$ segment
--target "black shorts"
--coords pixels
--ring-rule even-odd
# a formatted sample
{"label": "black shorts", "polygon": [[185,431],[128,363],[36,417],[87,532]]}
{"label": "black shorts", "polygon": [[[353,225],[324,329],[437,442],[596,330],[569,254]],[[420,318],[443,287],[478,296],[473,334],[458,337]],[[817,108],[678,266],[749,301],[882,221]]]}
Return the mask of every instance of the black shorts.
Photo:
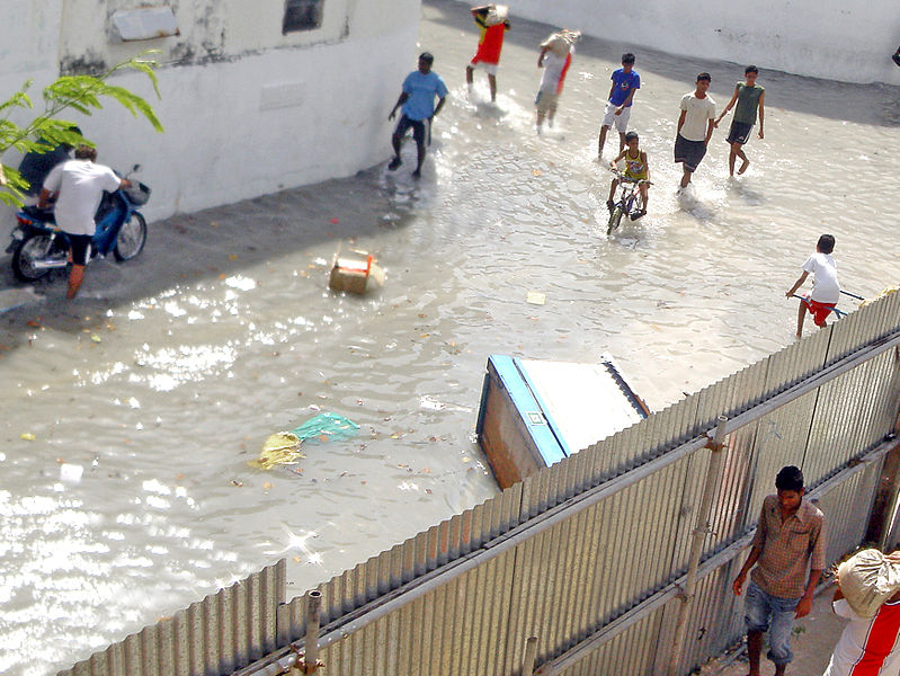
{"label": "black shorts", "polygon": [[683,163],[684,168],[691,172],[695,172],[706,153],[707,147],[705,141],[691,141],[678,134],[675,144],[674,151],[675,163]]}
{"label": "black shorts", "polygon": [[393,134],[398,138],[402,138],[411,127],[413,131],[413,136],[418,146],[423,146],[425,142],[425,120],[412,120],[405,115],[402,115]]}
{"label": "black shorts", "polygon": [[729,143],[733,143],[746,144],[749,138],[754,125],[740,122],[732,120],[729,134],[726,140]]}
{"label": "black shorts", "polygon": [[92,236],[88,235],[77,235],[66,233],[66,235],[69,240],[71,247],[73,264],[78,265],[86,265],[88,258]]}

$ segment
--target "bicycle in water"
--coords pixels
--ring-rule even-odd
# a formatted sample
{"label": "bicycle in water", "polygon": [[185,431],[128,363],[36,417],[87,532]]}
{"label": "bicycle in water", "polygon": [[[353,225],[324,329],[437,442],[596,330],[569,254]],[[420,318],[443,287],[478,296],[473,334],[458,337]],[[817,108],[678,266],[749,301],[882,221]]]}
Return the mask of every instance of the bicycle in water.
{"label": "bicycle in water", "polygon": [[618,196],[613,201],[613,206],[611,207],[607,230],[607,237],[619,227],[623,216],[628,216],[633,222],[646,214],[640,190],[642,184],[653,185],[650,181],[643,179],[635,179],[627,176],[619,170],[610,168],[610,171],[615,175],[619,182],[617,188]]}

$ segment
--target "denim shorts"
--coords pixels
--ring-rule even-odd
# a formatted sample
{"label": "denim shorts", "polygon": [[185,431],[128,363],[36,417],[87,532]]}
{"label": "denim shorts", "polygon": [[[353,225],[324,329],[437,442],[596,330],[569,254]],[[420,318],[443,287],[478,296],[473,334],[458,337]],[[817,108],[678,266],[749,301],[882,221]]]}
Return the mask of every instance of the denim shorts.
{"label": "denim shorts", "polygon": [[790,641],[795,609],[801,598],[783,598],[770,595],[761,589],[755,582],[751,581],[747,588],[745,606],[745,620],[748,631],[768,632],[769,651],[766,656],[777,666],[785,665],[793,661],[793,654],[790,648]]}

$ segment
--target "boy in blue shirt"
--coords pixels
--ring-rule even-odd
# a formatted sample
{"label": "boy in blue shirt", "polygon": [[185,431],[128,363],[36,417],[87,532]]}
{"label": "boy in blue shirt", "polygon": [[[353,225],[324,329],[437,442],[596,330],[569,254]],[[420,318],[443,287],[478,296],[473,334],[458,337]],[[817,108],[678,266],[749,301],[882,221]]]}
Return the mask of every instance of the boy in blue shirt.
{"label": "boy in blue shirt", "polygon": [[625,134],[627,130],[634,94],[640,87],[640,76],[633,68],[636,56],[632,53],[624,53],[622,57],[622,68],[615,70],[611,77],[612,82],[605,111],[604,119],[599,133],[598,154],[598,159],[601,158],[608,130],[614,123],[619,134],[620,141],[619,148],[619,154],[623,151],[625,144]]}
{"label": "boy in blue shirt", "polygon": [[[424,52],[419,57],[417,70],[409,74],[404,81],[401,94],[387,119],[392,120],[396,114],[397,108],[402,106],[402,115],[392,136],[392,144],[395,155],[387,168],[394,172],[402,163],[400,155],[401,140],[411,127],[417,146],[417,167],[412,176],[418,179],[421,175],[421,170],[425,155],[425,121],[429,123],[444,105],[448,90],[441,77],[430,70],[434,59],[430,53]],[[436,107],[434,103],[435,95],[439,99]]]}

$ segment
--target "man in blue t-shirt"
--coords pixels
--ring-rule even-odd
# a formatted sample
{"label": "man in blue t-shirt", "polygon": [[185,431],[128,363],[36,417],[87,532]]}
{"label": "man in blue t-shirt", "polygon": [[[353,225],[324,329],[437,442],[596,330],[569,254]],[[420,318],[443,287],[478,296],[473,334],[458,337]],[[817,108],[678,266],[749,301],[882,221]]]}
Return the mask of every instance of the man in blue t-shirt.
{"label": "man in blue t-shirt", "polygon": [[[401,141],[406,132],[411,128],[417,145],[418,161],[417,167],[412,176],[419,179],[425,155],[425,121],[431,124],[431,120],[443,107],[448,91],[441,77],[430,70],[434,59],[430,53],[424,52],[419,57],[417,70],[409,74],[404,81],[401,94],[389,116],[390,121],[394,118],[398,107],[402,106],[402,115],[392,136],[392,144],[395,154],[387,169],[395,171],[402,163],[400,155]],[[436,107],[434,103],[435,95],[439,99]]]}
{"label": "man in blue t-shirt", "polygon": [[614,123],[620,137],[619,154],[623,151],[625,144],[625,136],[635,92],[640,88],[640,76],[633,68],[636,56],[632,53],[624,53],[622,57],[622,68],[615,70],[611,77],[612,82],[605,111],[604,119],[599,133],[598,154],[598,159],[601,158],[608,130]]}

